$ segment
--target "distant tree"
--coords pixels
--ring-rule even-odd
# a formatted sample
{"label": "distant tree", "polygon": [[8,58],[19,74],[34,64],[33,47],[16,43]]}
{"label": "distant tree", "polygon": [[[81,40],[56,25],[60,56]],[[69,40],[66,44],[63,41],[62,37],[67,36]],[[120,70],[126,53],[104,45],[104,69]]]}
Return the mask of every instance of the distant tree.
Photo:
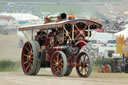
{"label": "distant tree", "polygon": [[[111,1],[109,2],[114,1],[122,1],[122,0],[0,0],[0,2],[4,2],[2,1],[7,2],[68,2],[68,1],[72,2],[76,2],[77,1],[77,2],[81,1],[81,2],[94,1],[102,1],[100,2],[107,1]],[[128,1],[128,0],[123,0],[124,1]]]}

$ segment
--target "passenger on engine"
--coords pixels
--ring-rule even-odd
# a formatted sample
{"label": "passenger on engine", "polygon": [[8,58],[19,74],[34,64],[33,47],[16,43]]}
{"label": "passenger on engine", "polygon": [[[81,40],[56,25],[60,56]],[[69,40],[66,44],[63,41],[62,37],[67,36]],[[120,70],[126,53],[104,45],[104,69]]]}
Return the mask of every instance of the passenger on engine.
{"label": "passenger on engine", "polygon": [[50,31],[49,29],[47,40],[46,38],[46,43],[48,48],[52,48],[55,44],[55,42],[56,38],[55,40],[56,33],[56,29],[51,29]]}
{"label": "passenger on engine", "polygon": [[55,43],[60,45],[63,44],[64,40],[63,39],[63,30],[61,29],[60,28],[57,32],[56,39],[57,43]]}

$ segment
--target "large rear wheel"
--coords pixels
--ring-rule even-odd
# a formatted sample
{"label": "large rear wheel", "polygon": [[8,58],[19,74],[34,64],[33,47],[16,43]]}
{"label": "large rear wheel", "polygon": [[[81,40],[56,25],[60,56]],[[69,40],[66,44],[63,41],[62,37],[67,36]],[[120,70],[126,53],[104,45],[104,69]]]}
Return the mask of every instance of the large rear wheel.
{"label": "large rear wheel", "polygon": [[76,70],[79,76],[82,77],[86,78],[91,74],[92,70],[92,60],[90,56],[88,56],[90,55],[84,52],[82,52],[77,56],[76,63],[77,63]]}
{"label": "large rear wheel", "polygon": [[67,59],[65,54],[63,53],[65,52],[59,51],[58,51],[54,53],[51,60],[51,69],[53,74],[57,76],[64,76],[65,72],[66,74],[67,66]]}
{"label": "large rear wheel", "polygon": [[23,72],[28,75],[35,75],[39,72],[40,66],[41,65],[39,61],[38,62],[38,58],[39,54],[38,51],[40,48],[40,47],[37,41],[27,41],[24,45],[22,52],[21,61]]}

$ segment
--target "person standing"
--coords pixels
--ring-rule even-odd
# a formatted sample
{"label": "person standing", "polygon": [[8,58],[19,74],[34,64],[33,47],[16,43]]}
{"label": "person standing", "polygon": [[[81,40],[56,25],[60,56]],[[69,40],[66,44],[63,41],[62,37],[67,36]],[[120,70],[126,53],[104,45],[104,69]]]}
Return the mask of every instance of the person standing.
{"label": "person standing", "polygon": [[23,40],[24,38],[24,34],[22,32],[18,31],[17,30],[17,35],[19,38],[18,47],[21,48],[22,48],[24,44],[24,40]]}

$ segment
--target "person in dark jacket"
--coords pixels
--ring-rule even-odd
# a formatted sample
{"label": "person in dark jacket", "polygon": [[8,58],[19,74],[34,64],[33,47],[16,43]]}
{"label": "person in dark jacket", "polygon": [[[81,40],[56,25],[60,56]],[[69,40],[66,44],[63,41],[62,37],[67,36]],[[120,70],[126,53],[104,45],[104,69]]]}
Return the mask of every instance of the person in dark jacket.
{"label": "person in dark jacket", "polygon": [[45,30],[44,32],[41,28],[39,32],[37,32],[37,41],[39,42],[40,46],[45,45],[46,35]]}

